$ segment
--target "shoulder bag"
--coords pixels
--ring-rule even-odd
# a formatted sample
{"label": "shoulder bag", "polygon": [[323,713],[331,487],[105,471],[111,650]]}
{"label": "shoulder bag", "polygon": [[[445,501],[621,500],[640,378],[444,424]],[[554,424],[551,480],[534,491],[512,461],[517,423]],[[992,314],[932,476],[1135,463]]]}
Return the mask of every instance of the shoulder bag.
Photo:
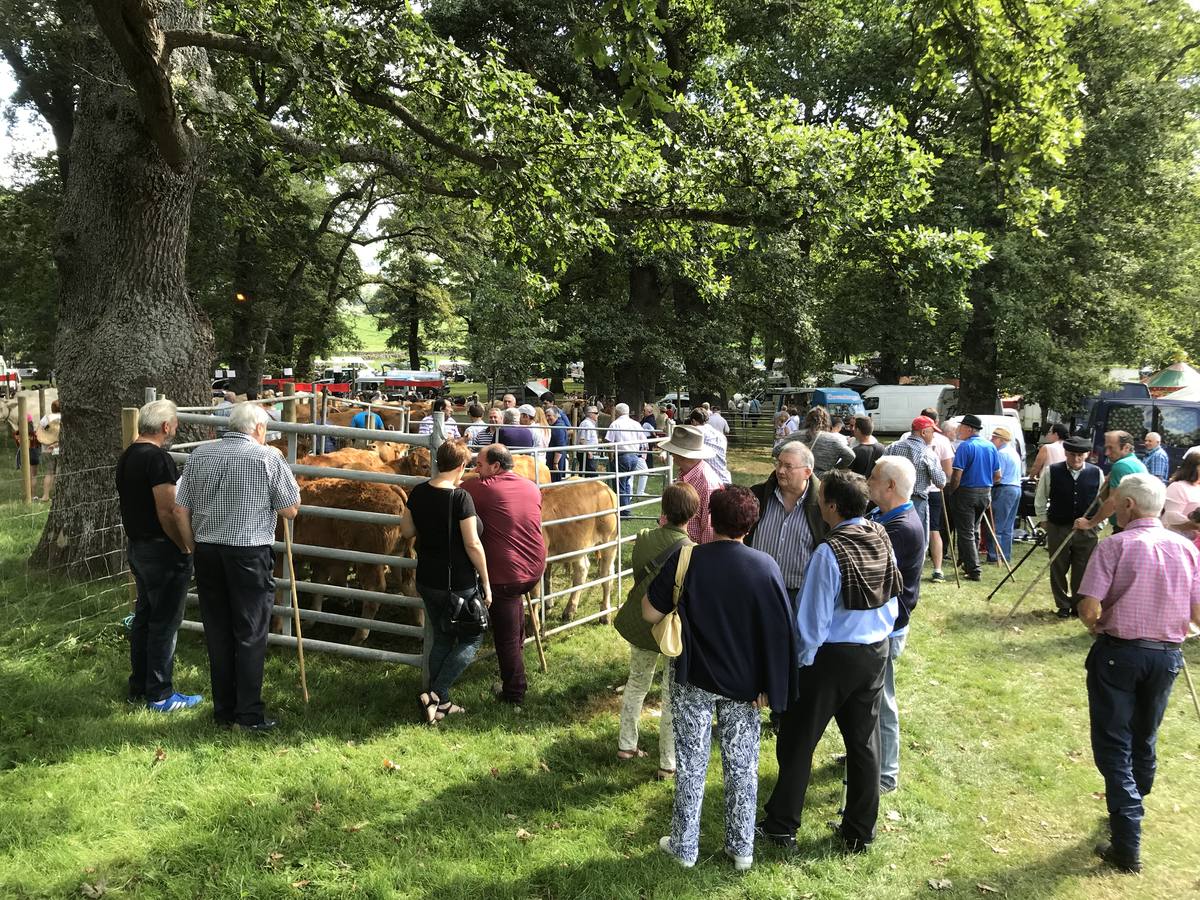
{"label": "shoulder bag", "polygon": [[457,487],[450,491],[448,514],[447,551],[447,603],[442,625],[443,630],[460,638],[476,638],[488,630],[489,620],[487,608],[483,601],[483,593],[476,573],[474,585],[466,590],[455,591],[452,587],[452,558],[454,517],[453,512],[453,498]]}
{"label": "shoulder bag", "polygon": [[[685,535],[666,548],[648,564],[645,572],[630,590],[627,599],[617,612],[613,620],[614,627],[621,636],[632,645],[640,649],[658,652],[659,646],[652,633],[650,624],[645,621],[642,614],[642,602],[650,583],[674,553],[690,541]],[[639,536],[648,532],[653,529],[645,529]]]}
{"label": "shoulder bag", "polygon": [[694,546],[690,545],[681,548],[675,575],[673,591],[673,610],[652,627],[652,633],[658,644],[660,652],[669,657],[678,657],[682,652],[683,647],[681,623],[679,615],[679,604],[681,597],[682,586],[686,576]]}

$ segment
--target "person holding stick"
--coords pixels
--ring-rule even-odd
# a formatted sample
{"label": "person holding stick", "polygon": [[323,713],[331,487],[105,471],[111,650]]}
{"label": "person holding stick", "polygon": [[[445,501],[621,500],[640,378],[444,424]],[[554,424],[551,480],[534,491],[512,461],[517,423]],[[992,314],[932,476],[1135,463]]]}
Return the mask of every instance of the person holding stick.
{"label": "person holding stick", "polygon": [[298,485],[281,453],[265,443],[271,419],[259,404],[237,403],[230,412],[229,425],[219,441],[199,447],[190,456],[176,493],[174,515],[186,549],[194,553],[196,581],[209,659],[215,722],[224,728],[235,725],[252,733],[273,731],[278,722],[267,717],[261,695],[267,638],[274,599],[273,554],[277,515],[291,521],[299,513],[300,497]]}
{"label": "person holding stick", "polygon": [[1082,531],[1092,530],[1107,517],[1116,535],[1121,529],[1115,512],[1116,506],[1115,491],[1125,477],[1134,474],[1145,474],[1147,469],[1134,453],[1134,438],[1126,431],[1111,431],[1104,434],[1104,450],[1107,458],[1113,460],[1104,489],[1101,494],[1103,501],[1098,511],[1090,517],[1080,516],[1075,523],[1075,528]]}
{"label": "person holding stick", "polygon": [[972,581],[981,581],[981,572],[978,550],[980,517],[986,514],[991,505],[992,487],[1000,482],[1001,474],[999,460],[995,446],[981,438],[982,421],[972,413],[962,417],[958,425],[958,434],[961,442],[955,451],[951,479],[945,489],[947,495],[953,497],[953,517],[959,560],[966,578]]}
{"label": "person holding stick", "polygon": [[1200,552],[1190,541],[1164,527],[1157,517],[1165,501],[1165,485],[1147,472],[1127,475],[1108,498],[1122,531],[1098,545],[1080,587],[1079,617],[1096,639],[1087,657],[1087,688],[1094,763],[1103,777],[1112,839],[1096,847],[1097,855],[1115,869],[1132,874],[1141,871],[1141,825],[1144,815],[1143,798],[1151,791],[1156,773],[1156,733],[1165,712],[1175,678],[1184,665],[1182,646],[1191,624],[1200,625]]}
{"label": "person holding stick", "polygon": [[[1098,541],[1097,529],[1077,530],[1074,526],[1076,520],[1086,515],[1096,500],[1103,478],[1102,470],[1086,461],[1092,446],[1087,439],[1075,437],[1062,442],[1066,461],[1052,464],[1043,469],[1038,481],[1034,504],[1040,527],[1047,534],[1047,548],[1053,560],[1050,567],[1051,587],[1058,618],[1065,619],[1078,615],[1079,588],[1089,561]],[[1071,545],[1059,553],[1060,549],[1067,540]]]}

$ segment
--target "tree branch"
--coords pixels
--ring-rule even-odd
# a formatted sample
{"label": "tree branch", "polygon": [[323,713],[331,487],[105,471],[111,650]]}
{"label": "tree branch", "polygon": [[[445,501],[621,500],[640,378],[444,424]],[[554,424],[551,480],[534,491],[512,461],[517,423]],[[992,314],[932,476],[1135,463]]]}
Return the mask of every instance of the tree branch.
{"label": "tree branch", "polygon": [[230,52],[262,61],[291,66],[291,61],[276,49],[240,36],[204,30],[177,29],[163,32],[165,54],[186,47],[198,47],[203,49]]}

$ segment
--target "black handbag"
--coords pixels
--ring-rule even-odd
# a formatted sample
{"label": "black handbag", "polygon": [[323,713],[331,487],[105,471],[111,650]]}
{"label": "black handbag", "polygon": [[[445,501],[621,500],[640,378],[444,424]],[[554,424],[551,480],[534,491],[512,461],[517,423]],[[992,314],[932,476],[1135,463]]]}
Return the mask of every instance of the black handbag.
{"label": "black handbag", "polygon": [[483,600],[483,593],[476,573],[475,583],[470,589],[455,591],[452,587],[453,508],[453,497],[455,488],[450,492],[450,505],[448,511],[447,580],[447,605],[442,624],[443,631],[461,638],[475,638],[487,631],[489,624],[488,610]]}

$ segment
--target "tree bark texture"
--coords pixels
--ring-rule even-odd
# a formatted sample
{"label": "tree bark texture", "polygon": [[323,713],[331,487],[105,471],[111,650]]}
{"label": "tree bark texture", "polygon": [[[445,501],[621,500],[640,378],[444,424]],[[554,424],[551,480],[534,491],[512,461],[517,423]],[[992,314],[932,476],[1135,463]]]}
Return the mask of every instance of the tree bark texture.
{"label": "tree bark texture", "polygon": [[629,287],[626,307],[629,338],[625,364],[618,367],[617,378],[618,399],[634,408],[636,404],[652,400],[659,363],[651,334],[661,302],[661,290],[654,267],[635,263],[629,270]]}
{"label": "tree bark texture", "polygon": [[146,386],[184,406],[208,402],[208,369],[213,355],[213,334],[209,323],[187,292],[185,264],[192,199],[201,171],[194,137],[188,164],[172,168],[162,156],[117,59],[103,47],[84,76],[71,145],[71,166],[58,225],[55,257],[61,280],[56,344],[57,376],[63,415],[60,464],[50,515],[31,562],[46,570],[91,579],[121,571],[124,540],[114,482],[114,465],[121,451],[121,407],[142,406]]}

